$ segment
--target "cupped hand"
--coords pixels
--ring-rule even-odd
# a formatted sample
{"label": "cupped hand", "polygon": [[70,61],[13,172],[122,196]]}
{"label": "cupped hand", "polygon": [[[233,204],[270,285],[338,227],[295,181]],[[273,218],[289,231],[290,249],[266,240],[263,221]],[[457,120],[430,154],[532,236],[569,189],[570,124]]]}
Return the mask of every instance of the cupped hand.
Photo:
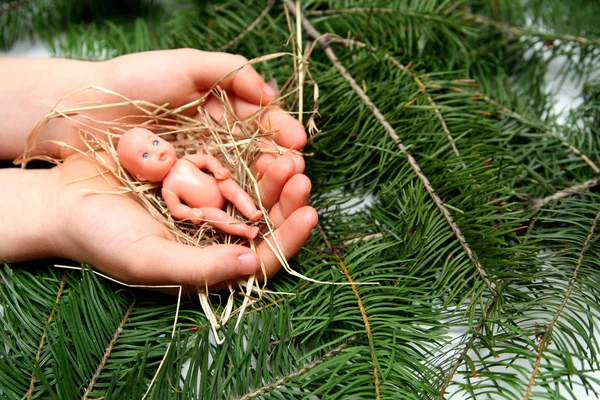
{"label": "cupped hand", "polygon": [[[104,194],[115,191],[118,181],[108,173],[100,174],[105,170],[87,156],[77,155],[68,158],[63,164],[53,169],[52,193],[48,201],[55,205],[56,214],[48,217],[49,231],[54,232],[53,255],[88,262],[93,268],[127,284],[157,285],[212,286],[260,271],[259,262],[263,262],[269,277],[275,274],[282,266],[266,241],[259,244],[256,254],[246,246],[221,244],[200,248],[184,245],[176,242],[166,228],[149,214],[130,194]],[[282,157],[273,161],[266,169],[263,178],[259,180],[259,191],[264,204],[271,209],[270,216],[274,226],[274,237],[287,260],[303,246],[317,220],[316,210],[306,205],[311,185],[307,177],[296,173],[292,158]]]}

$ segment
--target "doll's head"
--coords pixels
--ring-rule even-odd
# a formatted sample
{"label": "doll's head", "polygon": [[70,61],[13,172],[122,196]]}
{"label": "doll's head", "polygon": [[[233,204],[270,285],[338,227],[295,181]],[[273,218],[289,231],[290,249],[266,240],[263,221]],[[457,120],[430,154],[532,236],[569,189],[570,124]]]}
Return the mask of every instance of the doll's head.
{"label": "doll's head", "polygon": [[162,181],[173,165],[176,160],[176,152],[172,145],[146,129],[142,128],[134,128],[123,134],[117,146],[117,152],[121,165],[131,174],[141,181],[157,182]]}

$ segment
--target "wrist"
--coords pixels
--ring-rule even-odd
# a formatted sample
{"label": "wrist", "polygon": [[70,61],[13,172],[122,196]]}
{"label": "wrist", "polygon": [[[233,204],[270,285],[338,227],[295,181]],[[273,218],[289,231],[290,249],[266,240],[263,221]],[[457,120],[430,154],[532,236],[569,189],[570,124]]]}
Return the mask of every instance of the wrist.
{"label": "wrist", "polygon": [[0,170],[0,186],[4,188],[3,194],[0,198],[0,261],[14,262],[61,256],[55,243],[59,235],[57,228],[55,200],[56,196],[52,186],[57,182],[54,170],[27,170],[11,168]]}
{"label": "wrist", "polygon": [[[94,85],[104,85],[105,74],[100,62],[92,62],[49,58],[47,59],[7,59],[0,62],[0,111],[0,139],[6,144],[0,147],[0,159],[13,160],[24,152],[27,139],[33,129],[51,110],[48,106],[54,106],[61,100],[59,107],[70,104],[83,103],[99,96],[91,91],[84,91],[71,95],[75,91]],[[69,122],[62,118],[52,119],[44,128],[39,139],[71,142],[71,136],[76,137],[77,133]],[[54,157],[59,156],[56,147],[47,143],[42,152]]]}

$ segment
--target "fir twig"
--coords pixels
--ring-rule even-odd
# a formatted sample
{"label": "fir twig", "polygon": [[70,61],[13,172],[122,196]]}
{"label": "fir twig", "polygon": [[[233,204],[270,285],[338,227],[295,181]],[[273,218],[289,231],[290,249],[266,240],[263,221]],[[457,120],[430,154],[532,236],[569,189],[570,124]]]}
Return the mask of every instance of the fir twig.
{"label": "fir twig", "polygon": [[596,227],[600,218],[600,210],[596,215],[591,225],[590,229],[584,242],[575,267],[571,279],[570,279],[567,291],[561,303],[549,324],[539,343],[538,355],[532,372],[529,380],[529,384],[525,393],[524,400],[529,399],[540,366],[544,351],[549,343],[554,327],[557,322],[567,303],[573,290],[582,264],[585,251],[586,251],[595,232]]}
{"label": "fir twig", "polygon": [[0,5],[0,14],[3,14],[11,12],[21,8],[29,4],[30,3],[37,1],[38,0],[20,0],[13,2],[9,3],[5,2],[4,3]]}
{"label": "fir twig", "polygon": [[490,304],[486,312],[486,316],[481,318],[478,324],[472,334],[470,338],[452,365],[452,366],[445,379],[442,387],[439,391],[438,397],[440,400],[444,398],[445,393],[459,367],[465,359],[475,340],[483,328],[486,320],[490,315],[497,302],[498,297],[495,297]]}
{"label": "fir twig", "polygon": [[[441,212],[457,238],[461,246],[474,266],[490,292],[494,297],[497,296],[496,285],[490,281],[487,273],[482,265],[478,260],[459,227],[454,220],[450,212],[441,199],[436,193],[429,180],[423,173],[419,165],[401,141],[396,132],[373,102],[340,62],[335,54],[322,34],[318,32],[306,17],[302,16],[302,22],[307,34],[313,38],[322,48],[324,52],[332,63],[338,70],[355,92],[367,106],[374,116],[380,123],[401,152],[406,156],[408,162],[415,173],[422,183],[432,199]],[[294,13],[291,0],[283,0]]]}
{"label": "fir twig", "polygon": [[[386,52],[383,57],[383,58],[390,61],[395,66],[410,75],[422,93],[427,95],[428,102],[430,103],[440,122],[440,124],[450,143],[454,153],[459,157],[461,156],[454,139],[439,108],[432,98],[426,87],[422,82],[422,79],[417,74],[410,70],[409,66],[404,65]],[[377,51],[377,48],[356,40],[341,38],[337,36],[330,39],[330,42],[335,42],[347,45],[354,45],[358,47],[365,48],[373,52]],[[463,168],[467,168],[463,161],[462,163]],[[325,36],[330,36],[326,34]]]}
{"label": "fir twig", "polygon": [[[531,121],[524,116],[513,111],[502,105],[481,92],[476,92],[475,95],[482,99],[508,116],[535,128],[540,129],[547,135],[552,137],[555,139],[560,141],[561,145],[567,148],[582,159],[596,174],[600,174],[600,168],[592,161],[580,150],[557,135],[540,122]],[[458,92],[464,93],[464,90],[454,87],[449,88]]]}
{"label": "fir twig", "polygon": [[531,207],[532,210],[536,210],[542,207],[548,203],[567,197],[575,193],[588,189],[592,188],[600,184],[600,176],[590,180],[568,187],[553,194],[543,198],[537,199],[532,200],[533,203]]}
{"label": "fir twig", "polygon": [[[585,45],[591,45],[595,46],[600,45],[600,40],[565,34],[561,34],[524,29],[519,28],[504,22],[494,20],[482,15],[477,15],[469,13],[463,13],[461,19],[465,22],[475,25],[482,25],[491,26],[501,31],[513,36],[527,36],[538,37],[541,41],[554,40],[559,40],[567,42],[573,42]],[[353,8],[334,9],[324,10],[313,10],[306,12],[306,16],[333,15],[347,13],[369,14],[372,13],[383,13],[396,14],[428,20],[440,21],[439,17],[433,14],[420,13],[397,9],[389,8],[371,7],[357,7]]]}
{"label": "fir twig", "polygon": [[130,315],[134,308],[136,301],[134,299],[126,311],[119,325],[112,336],[111,340],[106,349],[101,361],[98,366],[94,374],[91,379],[87,388],[83,395],[82,399],[85,400],[89,398],[89,396],[93,389],[102,370],[106,364],[117,341],[119,337],[123,330],[124,325],[128,320]]}
{"label": "fir twig", "polygon": [[249,33],[266,17],[273,6],[276,0],[269,0],[267,5],[256,19],[243,31],[237,36],[224,45],[215,50],[218,51],[225,51],[230,47],[234,45],[242,39]]}
{"label": "fir twig", "polygon": [[254,399],[267,392],[281,385],[294,378],[299,377],[307,373],[330,358],[334,356],[349,346],[357,337],[352,337],[347,341],[342,343],[319,358],[299,369],[269,384],[237,398],[237,400],[247,400]]}
{"label": "fir twig", "polygon": [[375,398],[378,400],[381,398],[378,364],[373,346],[373,342],[371,326],[364,305],[363,301],[358,291],[351,274],[343,258],[336,249],[332,247],[331,243],[328,239],[321,225],[317,224],[318,229],[330,252],[332,252],[335,256],[339,265],[347,280],[351,285],[352,291],[356,299],[358,308],[363,322],[369,343],[369,345],[371,356],[371,360],[373,367],[373,376],[375,392]]}
{"label": "fir twig", "polygon": [[[55,307],[53,307],[51,311],[47,320],[47,326],[51,323],[54,318],[56,311],[56,307],[60,301],[62,295],[66,284],[65,278],[63,277],[60,282],[55,302]],[[41,338],[36,355],[35,362],[35,366],[37,367],[42,354],[42,350],[46,340],[46,332],[44,332]],[[34,371],[31,377],[30,386],[28,391],[25,395],[24,398],[28,399],[32,398],[37,377]]]}

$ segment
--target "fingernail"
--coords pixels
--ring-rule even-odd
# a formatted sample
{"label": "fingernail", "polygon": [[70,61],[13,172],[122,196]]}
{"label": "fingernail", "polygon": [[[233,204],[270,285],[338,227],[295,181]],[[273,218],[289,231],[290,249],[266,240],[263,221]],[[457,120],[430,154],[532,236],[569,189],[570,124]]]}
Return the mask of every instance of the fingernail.
{"label": "fingernail", "polygon": [[271,97],[275,97],[277,94],[277,93],[272,87],[267,84],[266,83],[263,87],[263,91],[267,96]]}
{"label": "fingernail", "polygon": [[250,275],[258,271],[258,264],[257,257],[254,255],[249,253],[245,253],[238,256],[238,270],[240,275]]}

